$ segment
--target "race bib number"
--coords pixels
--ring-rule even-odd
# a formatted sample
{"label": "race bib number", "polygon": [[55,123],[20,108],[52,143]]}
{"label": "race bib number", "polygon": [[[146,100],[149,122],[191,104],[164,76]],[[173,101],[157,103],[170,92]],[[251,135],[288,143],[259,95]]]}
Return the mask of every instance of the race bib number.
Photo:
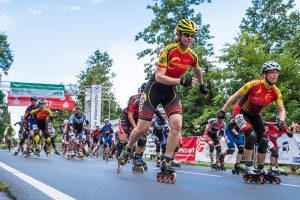
{"label": "race bib number", "polygon": [[246,127],[247,123],[246,123],[245,119],[244,119],[242,114],[239,114],[235,116],[235,122],[240,129],[242,130]]}

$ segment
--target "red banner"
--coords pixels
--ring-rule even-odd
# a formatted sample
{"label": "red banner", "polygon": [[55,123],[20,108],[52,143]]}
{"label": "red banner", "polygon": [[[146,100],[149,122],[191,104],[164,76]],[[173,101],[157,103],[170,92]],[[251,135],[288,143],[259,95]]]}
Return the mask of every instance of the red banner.
{"label": "red banner", "polygon": [[[70,95],[65,94],[65,98],[64,100],[57,98],[45,98],[43,99],[47,100],[47,107],[49,108],[67,110],[71,110],[74,108],[75,104],[75,102],[70,100]],[[30,97],[16,97],[10,96],[10,94],[8,91],[8,96],[7,103],[8,101],[8,106],[29,106],[31,102],[30,99]]]}
{"label": "red banner", "polygon": [[182,138],[182,148],[179,148],[178,153],[176,155],[175,159],[178,161],[191,162],[195,162],[196,151],[197,137],[184,137],[186,138]]}

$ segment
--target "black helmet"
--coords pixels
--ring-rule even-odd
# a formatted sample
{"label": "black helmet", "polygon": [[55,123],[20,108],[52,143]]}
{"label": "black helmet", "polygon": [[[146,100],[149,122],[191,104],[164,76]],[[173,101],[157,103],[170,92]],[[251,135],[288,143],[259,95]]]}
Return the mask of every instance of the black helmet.
{"label": "black helmet", "polygon": [[33,96],[32,98],[31,96],[31,101],[37,101],[37,97]]}

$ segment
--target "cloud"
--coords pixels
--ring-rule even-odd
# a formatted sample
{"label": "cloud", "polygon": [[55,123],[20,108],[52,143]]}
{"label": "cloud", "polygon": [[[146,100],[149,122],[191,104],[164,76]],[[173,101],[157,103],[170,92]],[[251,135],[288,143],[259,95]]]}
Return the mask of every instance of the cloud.
{"label": "cloud", "polygon": [[1,29],[0,31],[1,31],[5,30],[4,31],[12,27],[13,25],[13,21],[9,16],[4,13],[0,13],[0,25]]}
{"label": "cloud", "polygon": [[60,10],[67,11],[71,11],[71,12],[75,11],[79,11],[81,9],[80,6],[75,5],[67,6],[61,6],[55,5],[43,4],[45,5],[40,5],[31,7],[30,6],[29,11],[32,15],[37,16],[42,14],[47,11]]}
{"label": "cloud", "polygon": [[71,6],[60,6],[59,9],[67,11],[79,11],[81,9],[80,6],[76,6],[75,5]]}
{"label": "cloud", "polygon": [[101,3],[105,0],[92,0],[92,4],[96,5]]}
{"label": "cloud", "polygon": [[295,4],[296,4],[295,8],[299,10],[300,10],[300,0],[295,0]]}

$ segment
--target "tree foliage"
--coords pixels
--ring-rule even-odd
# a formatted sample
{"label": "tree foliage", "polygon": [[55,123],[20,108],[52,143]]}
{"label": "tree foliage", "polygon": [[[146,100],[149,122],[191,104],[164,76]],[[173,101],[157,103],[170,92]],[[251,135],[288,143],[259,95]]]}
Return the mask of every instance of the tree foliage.
{"label": "tree foliage", "polygon": [[300,17],[299,12],[295,8],[295,4],[294,0],[263,0],[265,1],[257,0],[252,0],[252,6],[247,9],[245,19],[244,17],[240,26],[241,30],[245,31],[250,34],[256,34],[262,38],[260,38],[263,43],[267,45],[269,51],[276,47],[280,47],[287,41],[293,38],[299,31],[299,21]]}
{"label": "tree foliage", "polygon": [[7,35],[6,37],[5,33],[0,32],[0,69],[3,71],[0,73],[0,77],[2,76],[2,72],[6,75],[7,75],[9,69],[14,60],[13,58],[13,54],[9,44],[7,40]]}
{"label": "tree foliage", "polygon": [[[10,48],[10,46],[7,40],[7,36],[4,33],[0,32],[0,71],[1,69],[0,76],[0,80],[1,82],[2,71],[6,76],[7,74],[9,69],[14,60],[13,57],[12,51]],[[2,141],[4,137],[4,132],[7,126],[8,127],[10,125],[11,119],[9,111],[8,113],[8,108],[4,100],[5,96],[3,92],[1,90],[0,92],[0,141]]]}

